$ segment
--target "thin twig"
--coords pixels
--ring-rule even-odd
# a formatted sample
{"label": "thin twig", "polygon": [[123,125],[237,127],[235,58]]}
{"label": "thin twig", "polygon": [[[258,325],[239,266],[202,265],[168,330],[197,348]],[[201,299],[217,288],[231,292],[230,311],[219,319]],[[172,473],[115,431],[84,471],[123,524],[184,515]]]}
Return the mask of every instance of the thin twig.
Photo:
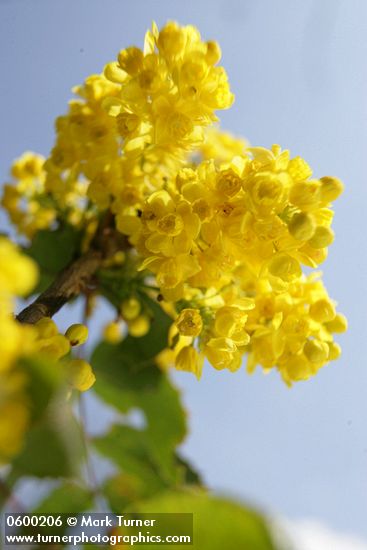
{"label": "thin twig", "polygon": [[51,317],[71,299],[76,296],[82,291],[83,287],[91,278],[95,273],[101,264],[103,257],[102,252],[97,250],[89,250],[88,252],[70,264],[63,270],[59,274],[54,281],[32,304],[27,307],[17,316],[17,320],[23,323],[34,324],[43,317]]}
{"label": "thin twig", "polygon": [[43,317],[51,317],[70,300],[81,293],[93,277],[98,269],[102,264],[103,260],[112,256],[119,250],[125,250],[130,247],[126,237],[117,231],[114,227],[114,221],[113,216],[109,211],[103,219],[99,227],[88,251],[73,261],[58,274],[53,282],[37,299],[18,314],[17,320],[23,323],[34,324]]}

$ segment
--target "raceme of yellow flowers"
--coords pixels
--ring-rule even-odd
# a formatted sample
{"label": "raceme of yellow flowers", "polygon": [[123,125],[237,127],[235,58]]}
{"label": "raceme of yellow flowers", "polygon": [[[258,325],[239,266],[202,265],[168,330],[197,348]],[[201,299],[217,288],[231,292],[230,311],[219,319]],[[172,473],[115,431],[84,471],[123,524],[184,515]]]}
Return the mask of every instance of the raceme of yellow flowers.
{"label": "raceme of yellow flowers", "polygon": [[[158,299],[164,310],[173,317],[169,347],[158,357],[162,367],[174,363],[177,369],[193,372],[200,378],[204,357],[217,369],[237,370],[246,355],[249,372],[260,364],[266,371],[277,368],[286,383],[307,379],[341,352],[332,335],[346,330],[346,320],[336,310],[317,272],[305,277],[301,266],[316,268],[326,259],[328,247],[333,241],[331,204],[343,190],[342,182],[332,177],[314,178],[310,167],[304,160],[275,145],[271,149],[253,147],[214,126],[217,110],[229,108],[233,101],[225,70],[219,65],[221,50],[215,42],[204,42],[196,28],[169,22],[160,32],[155,25],[146,33],[144,48],[130,47],[119,52],[117,60],[106,64],[103,74],[89,76],[83,85],[74,88],[77,97],[70,102],[67,114],[56,119],[56,143],[47,159],[28,153],[15,162],[12,169],[13,182],[6,185],[2,203],[19,232],[31,238],[38,230],[64,220],[80,228],[89,227],[106,211],[113,212],[117,229],[127,236],[148,283],[158,288]],[[149,321],[136,296],[130,296],[121,308],[117,319],[123,319],[132,335],[139,337],[149,331]],[[120,320],[106,325],[104,336],[109,342],[119,342],[123,335]]]}
{"label": "raceme of yellow flowers", "polygon": [[23,296],[33,289],[38,277],[37,269],[33,260],[23,254],[6,237],[0,237],[0,331],[1,353],[0,378],[1,389],[0,402],[0,463],[5,462],[20,450],[25,432],[31,422],[32,408],[28,393],[29,375],[20,360],[24,357],[39,356],[52,360],[55,364],[55,368],[62,369],[65,376],[66,387],[83,391],[91,387],[95,379],[89,364],[85,360],[69,358],[70,347],[79,345],[87,341],[88,329],[83,325],[71,325],[65,335],[59,334],[55,323],[50,318],[43,318],[35,326],[19,323],[13,316],[15,297]]}

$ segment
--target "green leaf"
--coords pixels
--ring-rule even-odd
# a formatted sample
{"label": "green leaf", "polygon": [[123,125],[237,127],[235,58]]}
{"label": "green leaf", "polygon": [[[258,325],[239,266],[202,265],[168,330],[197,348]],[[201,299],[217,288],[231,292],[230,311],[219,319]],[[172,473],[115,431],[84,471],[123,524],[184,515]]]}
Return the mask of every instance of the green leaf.
{"label": "green leaf", "polygon": [[90,490],[70,482],[65,482],[50,493],[36,508],[32,510],[32,513],[37,514],[63,514],[76,514],[87,510],[93,505],[93,496]]}
{"label": "green leaf", "polygon": [[47,360],[43,357],[30,357],[22,359],[19,363],[20,367],[27,373],[28,382],[27,391],[31,401],[32,421],[35,422],[42,417],[51,400],[64,384],[64,378],[63,373],[59,366],[51,360]]}
{"label": "green leaf", "polygon": [[26,437],[25,446],[22,452],[17,456],[13,462],[13,469],[21,475],[41,477],[68,477],[76,474],[82,454],[82,447],[78,427],[70,412],[66,408],[60,406],[58,411],[53,411],[53,414],[48,414],[34,426],[30,430]]}
{"label": "green leaf", "polygon": [[[144,452],[148,460],[159,466],[162,476],[172,481],[177,479],[177,462],[174,451],[177,446],[183,439],[186,434],[186,414],[181,404],[179,392],[174,388],[166,376],[155,364],[151,362],[148,372],[135,373],[125,366],[123,372],[124,386],[115,385],[105,383],[101,390],[101,374],[97,374],[97,392],[109,403],[117,407],[120,411],[124,412],[131,408],[140,410],[144,415],[146,422],[145,428],[140,431],[135,430],[129,431],[128,426],[117,426],[113,429],[120,429],[119,436],[128,435],[135,438],[133,442],[141,447],[144,441]],[[109,457],[116,461],[116,456],[110,453]],[[115,433],[111,438],[111,442],[114,442]],[[106,447],[103,452],[106,454]]]}
{"label": "green leaf", "polygon": [[64,225],[55,230],[44,230],[37,232],[30,246],[24,251],[38,263],[41,275],[39,283],[37,287],[32,293],[39,293],[43,291],[53,279],[55,275],[71,261],[80,247],[81,233],[76,231],[72,226]]}
{"label": "green leaf", "polygon": [[[193,545],[189,547],[195,550],[237,550],[241,549],[256,550],[276,550],[264,518],[258,512],[240,504],[224,499],[210,496],[200,492],[180,493],[171,492],[138,504],[135,503],[131,511],[139,513],[189,513],[193,513]],[[139,548],[158,549],[162,546],[153,544],[147,545],[139,544]],[[179,545],[171,545],[170,548],[183,548]]]}
{"label": "green leaf", "polygon": [[128,335],[120,344],[114,345],[103,342],[96,347],[91,358],[91,362],[97,377],[97,381],[94,388],[103,400],[112,405],[122,412],[126,412],[130,408],[136,405],[136,396],[143,391],[152,391],[158,386],[163,375],[154,362],[155,356],[167,346],[168,330],[172,321],[154,301],[147,298],[153,317],[150,331],[144,336],[138,339]]}
{"label": "green leaf", "polygon": [[[90,509],[93,504],[93,496],[90,490],[71,482],[65,482],[50,493],[37,507],[32,510],[32,514],[56,515],[61,514],[76,514],[84,512]],[[43,535],[56,535],[61,536],[68,530],[68,526],[65,520],[61,526],[56,525],[44,527],[44,528],[28,526],[22,528],[21,534],[26,535],[35,534],[39,531]]]}
{"label": "green leaf", "polygon": [[41,358],[23,359],[19,366],[26,372],[29,381],[27,390],[31,413],[31,426],[26,436],[23,449],[13,462],[13,475],[19,476],[26,475],[41,477],[51,476],[56,477],[73,475],[77,470],[83,450],[80,431],[71,411],[71,405],[67,400],[65,382],[62,370],[59,365]]}
{"label": "green leaf", "polygon": [[124,414],[133,409],[142,412],[146,422],[144,427],[138,430],[126,425],[113,426],[109,433],[94,440],[98,451],[113,461],[121,470],[116,479],[118,491],[111,481],[106,487],[112,507],[119,505],[121,509],[128,504],[129,498],[138,500],[162,491],[169,487],[178,487],[199,477],[183,462],[178,459],[176,449],[186,435],[186,414],[182,406],[179,392],[171,383],[166,373],[157,367],[155,360],[156,355],[167,346],[168,330],[173,322],[153,300],[146,298],[146,304],[154,317],[149,333],[141,338],[128,337],[118,345],[102,343],[95,349],[91,360],[97,379],[94,389],[103,400]]}
{"label": "green leaf", "polygon": [[148,391],[141,395],[137,396],[137,404],[144,413],[147,421],[147,425],[145,433],[152,455],[165,466],[167,473],[175,466],[176,461],[173,452],[178,444],[182,442],[187,432],[186,421],[186,414],[181,404],[179,392],[173,387],[166,375],[162,377],[159,386],[155,391]]}
{"label": "green leaf", "polygon": [[154,459],[151,455],[148,442],[144,430],[143,432],[127,426],[116,425],[111,428],[108,434],[94,440],[95,447],[100,453],[114,461],[114,462],[123,472],[135,477],[144,487],[144,493],[150,495],[169,486],[169,484],[165,478],[159,462]]}

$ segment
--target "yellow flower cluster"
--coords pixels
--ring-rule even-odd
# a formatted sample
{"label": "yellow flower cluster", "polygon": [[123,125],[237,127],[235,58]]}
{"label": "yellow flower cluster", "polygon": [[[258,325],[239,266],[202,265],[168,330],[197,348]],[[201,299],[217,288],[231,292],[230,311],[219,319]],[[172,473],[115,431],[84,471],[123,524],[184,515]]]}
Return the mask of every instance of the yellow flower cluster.
{"label": "yellow flower cluster", "polygon": [[181,27],[171,21],[159,32],[156,26],[146,34],[144,52],[135,47],[126,48],[119,53],[117,62],[109,63],[105,68],[105,76],[120,86],[119,93],[115,98],[106,100],[104,104],[111,115],[116,117],[117,128],[124,141],[124,149],[128,151],[147,148],[153,149],[160,154],[181,155],[183,149],[190,150],[203,139],[203,129],[217,119],[214,110],[228,108],[234,100],[230,91],[226,73],[222,67],[215,66],[222,56],[219,47],[215,42],[203,42],[197,29],[191,26]]}
{"label": "yellow flower cluster", "polygon": [[[78,97],[70,102],[68,113],[56,120],[56,142],[48,159],[42,164],[38,157],[24,157],[12,168],[19,185],[6,188],[3,203],[20,230],[29,235],[57,219],[65,219],[85,229],[84,249],[88,247],[102,212],[107,210],[114,215],[113,225],[129,239],[133,255],[140,260],[140,279],[158,288],[158,301],[174,318],[169,347],[160,357],[161,363],[174,360],[177,369],[190,370],[200,377],[204,356],[217,369],[237,370],[246,354],[250,371],[258,363],[266,369],[277,367],[286,383],[307,378],[340,352],[331,335],[346,328],[346,321],[337,313],[320,280],[303,276],[302,267],[317,268],[327,257],[328,247],[334,239],[331,204],[343,190],[342,182],[333,177],[313,178],[311,168],[300,156],[292,158],[276,144],[270,150],[252,146],[211,125],[217,120],[215,111],[230,107],[233,101],[225,71],[218,63],[222,54],[216,42],[203,42],[197,29],[170,22],[159,31],[155,25],[146,33],[144,50],[132,46],[119,52],[117,61],[106,64],[103,75],[93,75],[74,90]],[[142,336],[149,330],[150,319],[133,297],[122,306],[117,319],[105,327],[104,338],[113,343],[121,340],[124,320],[131,335]]]}
{"label": "yellow flower cluster", "polygon": [[[138,213],[120,219],[119,228],[128,235],[132,243],[144,258],[141,268],[153,272],[164,300],[175,302],[179,314],[175,324],[180,338],[172,334],[170,351],[161,355],[161,361],[175,360],[176,368],[193,371],[200,376],[203,355],[217,369],[227,368],[232,371],[239,369],[244,354],[248,354],[250,372],[257,363],[267,370],[276,366],[286,383],[308,378],[322,366],[339,355],[339,347],[334,343],[332,333],[346,330],[346,321],[336,311],[321,282],[302,276],[302,264],[315,268],[326,258],[328,246],[333,242],[331,202],[342,192],[343,186],[337,178],[311,179],[311,169],[302,158],[290,158],[289,153],[274,145],[271,150],[252,148],[222,164],[206,161],[198,166],[180,170],[172,186],[152,194]],[[262,314],[269,307],[268,314]]]}
{"label": "yellow flower cluster", "polygon": [[322,281],[318,279],[318,274],[313,274],[308,277],[304,276],[289,285],[286,291],[275,293],[267,279],[256,281],[256,288],[255,307],[249,313],[246,327],[250,335],[251,343],[248,349],[248,371],[252,372],[257,364],[262,365],[265,371],[276,366],[285,382],[289,385],[294,381],[305,380],[311,377],[328,361],[337,359],[341,352],[339,345],[334,342],[333,334],[345,332],[347,326],[347,322],[344,316],[335,310],[335,303],[330,299]]}
{"label": "yellow flower cluster", "polygon": [[1,204],[8,212],[11,222],[17,227],[19,232],[30,238],[39,230],[49,227],[56,218],[56,211],[52,201],[47,196],[45,192],[45,174],[43,170],[43,165],[45,160],[42,156],[27,152],[13,163],[11,173],[14,182],[5,184]]}
{"label": "yellow flower cluster", "polygon": [[56,143],[45,163],[39,156],[27,154],[16,162],[12,171],[17,184],[6,186],[2,203],[20,232],[31,237],[36,230],[50,226],[57,215],[73,224],[81,224],[97,215],[97,211],[109,208],[118,216],[130,207],[135,207],[155,188],[160,188],[168,178],[172,178],[187,158],[187,154],[204,141],[204,129],[216,119],[215,110],[228,108],[233,100],[224,69],[216,65],[221,55],[219,47],[215,42],[203,42],[198,31],[193,27],[180,27],[175,23],[169,23],[159,32],[156,26],[146,34],[144,52],[135,46],[119,52],[118,61],[107,64],[103,74],[89,76],[83,85],[73,88],[78,97],[70,102],[68,113],[56,120]]}
{"label": "yellow flower cluster", "polygon": [[169,348],[160,354],[159,363],[163,367],[174,363],[177,369],[192,372],[200,379],[205,356],[217,370],[227,369],[233,372],[241,367],[243,357],[247,355],[247,370],[251,374],[257,365],[261,365],[266,373],[275,367],[289,387],[294,381],[307,380],[329,361],[337,359],[341,352],[339,345],[335,343],[333,337],[347,329],[347,322],[344,316],[336,311],[335,307],[317,273],[307,276],[302,276],[289,284],[285,290],[274,290],[268,277],[258,278],[249,273],[246,268],[240,268],[235,275],[236,286],[229,285],[220,292],[197,292],[190,302],[193,307],[185,307],[180,311],[170,332]]}
{"label": "yellow flower cluster", "polygon": [[49,318],[42,319],[34,326],[19,323],[13,316],[15,297],[21,297],[30,292],[36,283],[38,275],[35,263],[28,257],[20,253],[14,244],[2,236],[0,242],[0,352],[1,356],[0,375],[1,392],[0,397],[0,463],[5,462],[18,453],[22,445],[23,437],[31,419],[32,409],[28,393],[29,375],[19,361],[23,357],[39,355],[50,358],[54,362],[64,357],[63,362],[55,364],[64,369],[67,383],[73,388],[84,391],[93,385],[95,378],[89,364],[83,361],[66,357],[70,351],[70,347],[84,343],[87,338],[88,330],[84,325],[71,325],[64,336],[59,334],[56,324]]}
{"label": "yellow flower cluster", "polygon": [[[54,170],[51,178],[47,169],[50,165],[50,161],[35,153],[27,152],[14,161],[11,170],[12,182],[4,185],[1,204],[8,213],[11,222],[16,226],[19,233],[31,239],[37,231],[51,227],[57,219],[62,219],[73,225],[81,225],[86,191],[85,184],[79,181],[74,174],[69,174],[65,181],[60,181],[60,175]],[[87,213],[86,219],[91,218],[91,213]],[[67,183],[68,178],[72,179]]]}
{"label": "yellow flower cluster", "polygon": [[118,218],[118,228],[129,236],[131,242],[145,259],[141,267],[154,272],[163,296],[170,301],[185,297],[186,288],[221,288],[233,281],[233,272],[243,264],[257,277],[267,276],[274,289],[282,289],[301,275],[301,264],[316,267],[326,258],[328,245],[333,241],[333,233],[330,227],[333,215],[330,204],[342,190],[342,183],[334,178],[310,179],[311,170],[304,160],[298,157],[291,159],[288,151],[281,152],[279,146],[273,146],[272,150],[253,148],[218,167],[211,161],[206,161],[195,168],[183,168],[168,188],[154,192],[146,200],[140,210]]}

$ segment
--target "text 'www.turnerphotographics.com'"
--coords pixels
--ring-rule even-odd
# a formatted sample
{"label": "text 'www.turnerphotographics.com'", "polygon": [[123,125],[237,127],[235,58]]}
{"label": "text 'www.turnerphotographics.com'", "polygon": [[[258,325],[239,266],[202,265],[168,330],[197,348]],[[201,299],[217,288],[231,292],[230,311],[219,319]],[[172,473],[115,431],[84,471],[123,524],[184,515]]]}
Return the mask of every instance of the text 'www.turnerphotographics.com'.
{"label": "text 'www.turnerphotographics.com'", "polygon": [[137,545],[141,544],[182,545],[193,545],[193,514],[188,513],[166,514],[129,513],[124,515],[95,513],[75,515],[67,514],[6,514],[4,539],[5,545],[17,545],[32,544],[45,545],[62,543],[77,546],[81,544],[108,544],[112,546],[122,544]]}

